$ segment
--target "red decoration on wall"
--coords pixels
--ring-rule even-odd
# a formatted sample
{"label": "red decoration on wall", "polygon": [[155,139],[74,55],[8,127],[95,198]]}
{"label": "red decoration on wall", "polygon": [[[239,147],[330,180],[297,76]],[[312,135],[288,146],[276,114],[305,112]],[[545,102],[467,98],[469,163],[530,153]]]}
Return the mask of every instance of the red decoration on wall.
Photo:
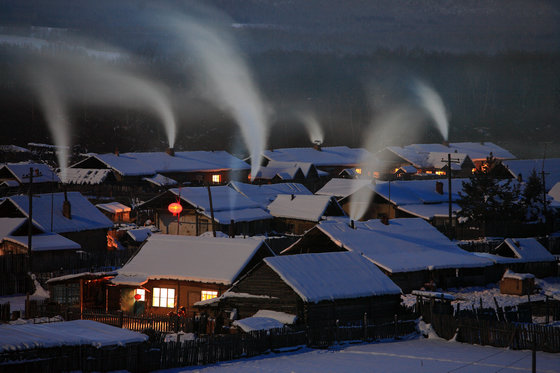
{"label": "red decoration on wall", "polygon": [[135,300],[140,300],[142,298],[141,294],[135,294],[134,296]]}

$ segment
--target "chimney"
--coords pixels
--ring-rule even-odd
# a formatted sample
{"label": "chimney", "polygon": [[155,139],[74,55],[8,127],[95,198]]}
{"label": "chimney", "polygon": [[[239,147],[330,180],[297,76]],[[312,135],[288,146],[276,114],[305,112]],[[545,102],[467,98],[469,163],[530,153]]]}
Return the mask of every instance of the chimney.
{"label": "chimney", "polygon": [[175,148],[167,148],[166,151],[167,154],[171,156],[175,156],[174,149]]}
{"label": "chimney", "polygon": [[291,194],[291,200],[294,200],[295,199],[295,195],[293,194]]}
{"label": "chimney", "polygon": [[517,177],[517,181],[519,182],[523,182],[523,180],[522,173],[519,173]]}
{"label": "chimney", "polygon": [[119,152],[118,147],[115,147],[114,154],[117,156],[119,156]]}
{"label": "chimney", "polygon": [[381,218],[381,222],[385,225],[389,225],[389,220],[388,216],[382,216]]}
{"label": "chimney", "polygon": [[321,147],[321,143],[319,142],[315,142],[313,146],[314,149],[318,151],[322,151]]}
{"label": "chimney", "polygon": [[354,220],[350,220],[350,226],[352,229],[356,229],[355,226]]}
{"label": "chimney", "polygon": [[449,147],[449,141],[445,140],[444,139],[443,144],[444,146]]}
{"label": "chimney", "polygon": [[441,195],[443,195],[443,183],[439,181],[436,181],[436,192]]}
{"label": "chimney", "polygon": [[235,223],[233,219],[231,219],[230,222],[228,234],[230,238],[234,238],[235,236]]}
{"label": "chimney", "polygon": [[62,209],[63,216],[69,219],[71,219],[71,205],[67,198],[67,192],[68,191],[64,190],[64,199]]}

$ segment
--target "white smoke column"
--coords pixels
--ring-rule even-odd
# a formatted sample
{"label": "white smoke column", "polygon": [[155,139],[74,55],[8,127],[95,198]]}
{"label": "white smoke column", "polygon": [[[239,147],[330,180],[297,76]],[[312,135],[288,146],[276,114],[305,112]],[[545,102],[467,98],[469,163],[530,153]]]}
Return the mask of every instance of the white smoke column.
{"label": "white smoke column", "polygon": [[324,141],[324,133],[315,115],[310,112],[298,112],[297,115],[298,119],[303,123],[309,136],[311,143],[317,143],[322,144]]}
{"label": "white smoke column", "polygon": [[[93,104],[116,107],[124,107],[149,111],[156,115],[161,121],[164,127],[170,147],[174,147],[176,135],[176,124],[173,112],[163,87],[148,78],[117,67],[113,64],[103,63],[69,53],[60,52],[48,57],[32,55],[27,67],[29,81],[38,96],[56,144],[62,146],[69,146],[69,128],[66,109],[77,102],[85,92],[87,105]],[[51,98],[49,92],[53,93]]]}
{"label": "white smoke column", "polygon": [[260,167],[261,156],[264,151],[268,127],[265,109],[246,62],[237,49],[233,40],[229,39],[228,35],[213,29],[208,25],[192,18],[186,17],[172,17],[169,21],[171,26],[179,35],[186,44],[187,49],[193,53],[188,56],[193,57],[198,71],[202,73],[200,85],[204,87],[207,99],[219,104],[222,108],[232,115],[239,126],[246,146],[250,154],[251,164],[251,174],[256,175]]}
{"label": "white smoke column", "polygon": [[67,182],[66,181],[70,143],[70,124],[67,117],[67,111],[64,102],[59,91],[48,76],[45,74],[37,74],[34,81],[37,92],[40,105],[43,109],[45,118],[54,142],[58,147],[56,154],[58,162],[61,172],[60,176],[63,183]]}
{"label": "white smoke column", "polygon": [[[379,116],[373,121],[368,130],[363,147],[371,153],[374,157],[367,159],[362,159],[361,163],[362,173],[376,171],[380,164],[374,154],[387,146],[402,142],[403,135],[410,137],[415,137],[419,130],[423,117],[410,108],[403,106],[398,106],[387,111]],[[373,196],[374,188],[362,188],[359,192],[352,194],[350,201],[350,208],[349,215],[352,220],[360,220],[366,212]]]}
{"label": "white smoke column", "polygon": [[417,79],[414,83],[413,88],[420,101],[421,105],[429,114],[435,123],[444,140],[447,141],[448,137],[449,126],[448,119],[444,104],[438,93],[431,87],[425,83]]}

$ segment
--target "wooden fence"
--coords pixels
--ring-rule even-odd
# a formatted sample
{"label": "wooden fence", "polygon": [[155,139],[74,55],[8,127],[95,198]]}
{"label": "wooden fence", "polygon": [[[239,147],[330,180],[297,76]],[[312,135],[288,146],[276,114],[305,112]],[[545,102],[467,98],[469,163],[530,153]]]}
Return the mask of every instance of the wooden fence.
{"label": "wooden fence", "polygon": [[560,327],[551,326],[526,323],[513,323],[501,321],[489,320],[480,320],[469,318],[463,318],[457,319],[450,315],[438,315],[434,314],[432,320],[432,325],[437,334],[442,338],[449,339],[456,335],[458,341],[472,344],[487,345],[498,347],[507,347],[513,349],[535,349],[540,351],[551,352],[555,353],[560,352]]}
{"label": "wooden fence", "polygon": [[[117,312],[113,314],[105,313],[99,313],[88,311],[82,313],[81,318],[87,320],[91,320],[118,327],[136,331],[142,331],[150,329],[159,332],[176,332],[180,331],[187,332],[202,332],[196,319],[188,317],[180,317],[176,315],[155,315],[137,316],[124,314],[123,312]],[[205,329],[203,333],[207,332],[205,323]]]}
{"label": "wooden fence", "polygon": [[[267,352],[305,345],[325,347],[335,342],[348,340],[369,341],[388,338],[397,338],[416,332],[415,321],[395,321],[397,322],[380,325],[348,325],[325,328],[311,328],[300,326],[236,334],[203,336],[197,339],[180,342],[162,342],[158,340],[145,343],[123,346],[114,346],[98,349],[91,346],[66,346],[54,348],[14,351],[0,353],[0,370],[5,369],[19,371],[35,371],[50,372],[79,370],[87,372],[94,371],[127,370],[133,372],[144,372],[177,367],[209,364],[259,355]],[[104,321],[113,322],[116,321],[107,317]]]}

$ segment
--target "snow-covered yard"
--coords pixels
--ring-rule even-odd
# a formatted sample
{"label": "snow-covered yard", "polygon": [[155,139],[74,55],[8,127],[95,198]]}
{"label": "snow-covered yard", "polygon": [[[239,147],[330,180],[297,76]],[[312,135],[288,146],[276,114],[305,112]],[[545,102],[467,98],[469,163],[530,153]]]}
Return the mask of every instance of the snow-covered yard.
{"label": "snow-covered yard", "polygon": [[[495,283],[482,287],[467,287],[458,289],[452,288],[443,292],[453,295],[456,299],[450,303],[456,308],[456,304],[460,303],[461,309],[470,308],[474,307],[479,309],[481,300],[483,308],[496,308],[494,298],[500,307],[513,306],[527,302],[529,298],[525,296],[509,295],[500,293],[499,284]],[[546,299],[544,294],[560,296],[560,277],[550,277],[543,279],[536,279],[536,285],[540,288],[539,292],[530,296],[531,301],[542,300]],[[406,306],[411,307],[416,303],[416,296],[408,294],[403,296],[403,302]],[[438,291],[444,291],[439,288]]]}
{"label": "snow-covered yard", "polygon": [[[437,373],[442,372],[474,372],[478,373],[495,372],[531,372],[531,351],[515,351],[502,348],[469,345],[456,342],[449,342],[437,339],[420,339],[369,344],[339,346],[326,350],[303,349],[295,352],[278,354],[272,354],[207,366],[173,369],[164,372],[267,372],[271,373],[278,372],[381,372],[385,373],[400,372],[408,373],[419,372]],[[560,354],[537,352],[537,371],[545,373],[560,372]]]}

